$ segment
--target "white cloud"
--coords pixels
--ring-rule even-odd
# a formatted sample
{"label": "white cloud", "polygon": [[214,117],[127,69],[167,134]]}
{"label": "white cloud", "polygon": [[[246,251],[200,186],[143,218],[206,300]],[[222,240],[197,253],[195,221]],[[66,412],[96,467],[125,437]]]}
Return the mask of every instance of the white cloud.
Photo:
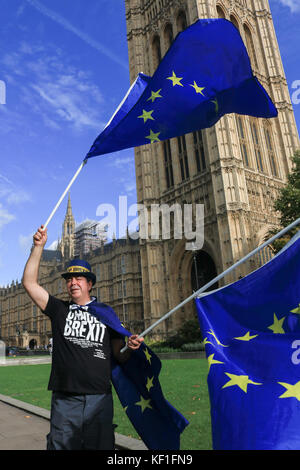
{"label": "white cloud", "polygon": [[[57,48],[52,52],[51,46],[46,47],[39,45],[34,45],[22,42],[18,51],[7,53],[1,61],[4,66],[7,77],[14,75],[14,82],[20,92],[20,99],[26,107],[39,116],[46,126],[56,130],[67,124],[77,131],[86,128],[91,128],[99,131],[105,126],[105,122],[101,118],[105,104],[104,99],[99,88],[94,84],[88,72],[79,69],[69,64],[63,52]],[[24,116],[15,116],[7,105],[2,131],[10,132],[14,127]],[[26,75],[26,81],[22,77]]]}
{"label": "white cloud", "polygon": [[289,7],[292,13],[295,13],[300,12],[300,0],[275,0],[285,6]]}
{"label": "white cloud", "polygon": [[8,205],[18,205],[24,202],[31,201],[31,197],[29,193],[21,188],[18,187],[6,177],[0,173],[0,198]]}
{"label": "white cloud", "polygon": [[41,13],[62,26],[65,29],[73,33],[87,44],[109,58],[113,61],[120,65],[128,71],[128,65],[111,51],[111,50],[96,41],[87,34],[82,31],[78,28],[73,25],[66,19],[54,11],[46,7],[37,0],[26,0],[29,4]]}
{"label": "white cloud", "polygon": [[126,157],[112,157],[109,161],[109,165],[112,167],[119,169],[124,168],[127,170],[128,170],[128,166],[131,165],[133,169],[134,167],[134,156],[130,156]]}
{"label": "white cloud", "polygon": [[0,203],[0,229],[1,229],[6,225],[12,221],[15,220],[15,216],[13,214],[9,213],[7,209]]}
{"label": "white cloud", "polygon": [[57,240],[53,242],[50,244],[50,246],[46,249],[51,250],[57,250],[58,246],[58,242]]}
{"label": "white cloud", "polygon": [[25,236],[21,234],[19,236],[19,245],[24,253],[28,253],[28,252],[31,248],[33,241],[33,237],[34,233],[33,233],[29,235],[25,235]]}

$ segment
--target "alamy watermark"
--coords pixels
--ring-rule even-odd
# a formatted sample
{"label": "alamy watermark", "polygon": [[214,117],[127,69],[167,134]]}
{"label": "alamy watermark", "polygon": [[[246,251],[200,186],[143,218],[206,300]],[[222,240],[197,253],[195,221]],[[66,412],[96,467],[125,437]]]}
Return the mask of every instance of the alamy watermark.
{"label": "alamy watermark", "polygon": [[292,89],[295,90],[291,95],[292,103],[296,105],[300,103],[300,80],[294,80],[291,86]]}
{"label": "alamy watermark", "polygon": [[[120,238],[127,232],[130,239],[150,240],[152,241],[173,239],[180,240],[184,238],[186,241],[185,250],[199,250],[203,248],[204,240],[204,204],[185,204],[181,205],[177,203],[171,205],[165,204],[151,204],[148,208],[143,204],[133,204],[128,207],[127,200],[127,196],[119,196],[118,206],[118,212],[113,204],[101,204],[97,207],[96,214],[99,217],[105,217],[101,221],[102,224],[108,226],[107,236],[112,239],[113,237]],[[128,223],[128,217],[133,217],[135,218]]]}
{"label": "alamy watermark", "polygon": [[0,80],[0,105],[5,105],[6,103],[6,85],[4,81]]}

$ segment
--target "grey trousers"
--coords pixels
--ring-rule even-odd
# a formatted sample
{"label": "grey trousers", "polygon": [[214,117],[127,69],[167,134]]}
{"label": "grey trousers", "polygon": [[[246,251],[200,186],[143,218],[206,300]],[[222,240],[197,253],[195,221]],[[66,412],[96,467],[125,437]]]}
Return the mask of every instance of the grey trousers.
{"label": "grey trousers", "polygon": [[113,407],[112,394],[92,395],[77,395],[58,392],[53,392],[51,406],[51,419],[50,432],[47,436],[47,450],[114,450]]}

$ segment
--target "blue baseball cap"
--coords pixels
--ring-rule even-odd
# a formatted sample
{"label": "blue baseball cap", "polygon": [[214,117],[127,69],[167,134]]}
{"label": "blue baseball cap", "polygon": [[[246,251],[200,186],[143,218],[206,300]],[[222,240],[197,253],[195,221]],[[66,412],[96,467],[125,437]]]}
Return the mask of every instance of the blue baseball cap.
{"label": "blue baseball cap", "polygon": [[66,272],[60,275],[65,279],[68,279],[69,277],[78,276],[83,276],[92,281],[93,285],[94,285],[96,281],[96,277],[94,273],[92,273],[91,267],[89,263],[84,260],[78,259],[73,259],[75,260],[70,261],[67,267],[67,272]]}

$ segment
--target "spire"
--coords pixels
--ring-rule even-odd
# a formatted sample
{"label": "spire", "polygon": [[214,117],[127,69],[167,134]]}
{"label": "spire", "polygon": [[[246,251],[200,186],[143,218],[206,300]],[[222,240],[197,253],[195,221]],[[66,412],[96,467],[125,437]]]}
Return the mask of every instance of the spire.
{"label": "spire", "polygon": [[74,251],[74,238],[75,222],[72,210],[70,195],[70,192],[68,195],[68,201],[66,213],[65,218],[63,223],[62,232],[61,244],[60,249],[64,258],[68,259],[73,257]]}
{"label": "spire", "polygon": [[72,216],[73,218],[72,209],[70,195],[70,191],[68,194],[68,201],[66,215]]}

